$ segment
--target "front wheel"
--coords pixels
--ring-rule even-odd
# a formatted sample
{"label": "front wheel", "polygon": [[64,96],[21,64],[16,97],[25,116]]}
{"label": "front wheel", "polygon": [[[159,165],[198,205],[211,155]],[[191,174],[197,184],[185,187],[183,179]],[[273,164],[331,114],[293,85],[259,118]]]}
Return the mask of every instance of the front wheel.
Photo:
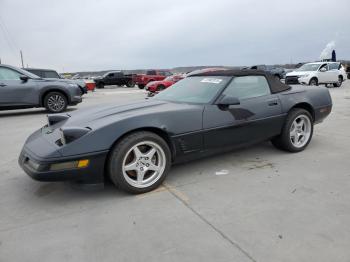
{"label": "front wheel", "polygon": [[335,84],[334,82],[333,85],[335,87],[340,87],[342,84],[343,80],[342,76],[340,76],[339,75],[338,80]]}
{"label": "front wheel", "polygon": [[123,190],[132,193],[136,194],[148,192],[158,187],[162,183],[170,169],[171,163],[171,155],[170,150],[166,142],[159,136],[150,132],[142,131],[130,134],[121,140],[112,150],[109,158],[107,170],[112,182]]}
{"label": "front wheel", "polygon": [[129,81],[127,81],[126,86],[129,87],[134,87],[135,85],[135,83],[131,80]]}
{"label": "front wheel", "polygon": [[314,86],[318,86],[318,80],[316,78],[312,78],[309,83],[309,85]]}
{"label": "front wheel", "polygon": [[272,139],[271,141],[274,146],[280,149],[291,152],[299,152],[303,150],[307,147],[311,140],[313,133],[313,119],[310,113],[303,109],[299,108],[295,108],[290,111],[288,115],[285,123],[279,136]]}
{"label": "front wheel", "polygon": [[139,89],[144,89],[145,85],[141,84],[138,84]]}
{"label": "front wheel", "polygon": [[60,113],[64,111],[66,109],[68,104],[67,99],[64,94],[63,94],[59,92],[49,92],[44,98],[44,107],[51,113]]}

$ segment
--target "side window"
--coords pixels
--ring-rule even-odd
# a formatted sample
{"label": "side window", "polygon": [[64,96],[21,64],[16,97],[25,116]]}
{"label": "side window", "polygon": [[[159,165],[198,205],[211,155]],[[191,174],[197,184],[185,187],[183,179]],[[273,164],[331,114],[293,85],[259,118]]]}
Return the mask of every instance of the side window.
{"label": "side window", "polygon": [[165,76],[171,76],[172,75],[171,72],[165,71],[164,74],[165,72]]}
{"label": "side window", "polygon": [[329,69],[328,70],[328,66],[329,65],[325,64],[321,66],[319,70],[320,71],[328,71]]}
{"label": "side window", "polygon": [[20,80],[20,78],[21,74],[13,70],[8,68],[0,67],[0,80]]}
{"label": "side window", "polygon": [[55,71],[44,71],[43,73],[43,77],[46,78],[57,78],[55,79],[59,78],[59,76]]}
{"label": "side window", "polygon": [[113,78],[114,76],[113,72],[112,74],[111,72],[109,75],[108,73],[108,78]]}
{"label": "side window", "polygon": [[329,70],[338,70],[339,68],[339,64],[337,63],[331,63],[333,64],[329,64]]}
{"label": "side window", "polygon": [[224,90],[223,94],[229,96],[235,97],[241,99],[256,97],[262,96],[270,94],[270,88],[268,83],[265,77],[263,76],[243,76],[239,77],[235,77],[231,82],[228,87]]}

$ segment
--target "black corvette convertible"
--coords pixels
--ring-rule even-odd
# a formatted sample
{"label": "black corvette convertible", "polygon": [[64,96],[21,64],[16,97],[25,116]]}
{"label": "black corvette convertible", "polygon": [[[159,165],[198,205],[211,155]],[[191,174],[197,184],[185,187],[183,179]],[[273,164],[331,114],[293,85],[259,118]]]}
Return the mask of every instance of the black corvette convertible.
{"label": "black corvette convertible", "polygon": [[160,185],[169,171],[172,164],[248,145],[269,139],[277,148],[291,152],[298,152],[306,148],[312,137],[314,124],[321,122],[332,110],[332,101],[328,90],[322,87],[300,86],[291,87],[276,80],[268,73],[255,70],[247,70],[235,71],[227,70],[195,74],[186,78],[151,99],[125,105],[116,105],[94,108],[69,114],[60,114],[48,115],[48,124],[35,132],[27,139],[19,158],[19,164],[32,178],[42,181],[56,181],[69,180],[89,184],[99,184],[104,182],[105,176],[109,176],[113,183],[122,189],[134,193],[142,193],[152,190]]}

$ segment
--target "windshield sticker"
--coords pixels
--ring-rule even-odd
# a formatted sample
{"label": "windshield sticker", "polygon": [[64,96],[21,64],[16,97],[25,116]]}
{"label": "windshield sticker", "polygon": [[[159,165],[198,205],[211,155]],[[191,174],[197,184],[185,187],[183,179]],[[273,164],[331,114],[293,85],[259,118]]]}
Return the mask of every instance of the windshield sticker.
{"label": "windshield sticker", "polygon": [[222,79],[209,78],[205,78],[202,80],[200,81],[204,83],[209,83],[218,84],[222,82]]}

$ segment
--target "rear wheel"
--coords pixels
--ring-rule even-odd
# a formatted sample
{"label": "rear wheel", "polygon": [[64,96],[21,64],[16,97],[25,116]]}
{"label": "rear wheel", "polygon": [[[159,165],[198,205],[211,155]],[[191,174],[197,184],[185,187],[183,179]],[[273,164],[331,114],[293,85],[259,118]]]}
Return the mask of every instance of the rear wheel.
{"label": "rear wheel", "polygon": [[44,107],[51,113],[60,113],[64,111],[67,107],[68,104],[67,99],[65,95],[59,92],[49,92],[44,98]]}
{"label": "rear wheel", "polygon": [[141,84],[138,84],[139,89],[144,89],[145,85]]}
{"label": "rear wheel", "polygon": [[171,163],[171,155],[170,150],[166,142],[159,136],[150,132],[143,131],[130,134],[124,138],[112,149],[108,164],[108,173],[113,183],[125,191],[136,194],[150,191],[158,187],[162,183],[170,169]]}
{"label": "rear wheel", "polygon": [[309,83],[309,85],[314,86],[318,86],[318,82],[317,78],[312,78]]}
{"label": "rear wheel", "polygon": [[274,75],[274,77],[276,81],[280,81],[281,79],[279,75]]}
{"label": "rear wheel", "polygon": [[128,80],[130,81],[127,81],[126,86],[129,87],[134,87],[135,85],[133,81],[132,80]]}
{"label": "rear wheel", "polygon": [[305,149],[310,142],[313,134],[313,119],[310,113],[303,109],[299,108],[295,108],[290,111],[288,115],[285,123],[282,130],[281,134],[277,137],[273,138],[271,141],[274,146],[280,149],[291,152],[299,152]]}
{"label": "rear wheel", "polygon": [[343,77],[342,76],[338,76],[338,80],[335,84],[334,82],[333,85],[335,87],[340,87],[341,86],[343,81]]}

